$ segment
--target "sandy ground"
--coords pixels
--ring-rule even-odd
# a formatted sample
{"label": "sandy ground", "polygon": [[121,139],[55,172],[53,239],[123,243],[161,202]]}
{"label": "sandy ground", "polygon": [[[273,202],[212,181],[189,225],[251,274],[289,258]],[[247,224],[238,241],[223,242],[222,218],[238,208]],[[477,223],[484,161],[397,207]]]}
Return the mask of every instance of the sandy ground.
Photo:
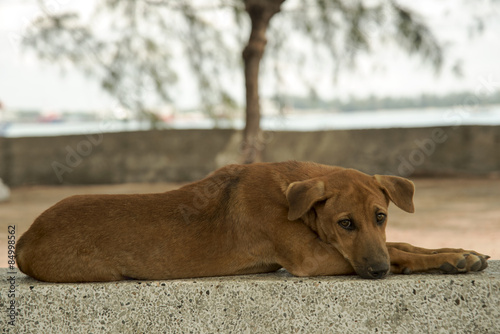
{"label": "sandy ground", "polygon": [[[389,223],[387,229],[387,240],[408,242],[418,246],[431,248],[452,247],[471,249],[490,255],[494,259],[500,259],[500,179],[414,179],[417,190],[415,197],[416,212],[412,214],[405,213],[392,204],[389,216]],[[8,225],[15,225],[15,234],[17,239],[25,232],[36,217],[47,208],[64,198],[75,194],[132,193],[142,193],[161,192],[177,188],[180,184],[133,184],[65,187],[61,186],[46,186],[24,187],[12,189],[12,199],[8,202],[0,203],[0,267],[7,267],[7,247]]]}

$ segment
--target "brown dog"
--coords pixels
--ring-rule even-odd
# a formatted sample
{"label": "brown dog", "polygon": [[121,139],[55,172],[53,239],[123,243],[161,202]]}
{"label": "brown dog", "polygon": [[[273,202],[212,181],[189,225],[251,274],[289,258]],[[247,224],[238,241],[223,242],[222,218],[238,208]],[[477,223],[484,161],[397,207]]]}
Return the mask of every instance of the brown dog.
{"label": "brown dog", "polygon": [[365,278],[383,278],[388,272],[399,273],[423,272],[435,270],[447,273],[478,271],[486,268],[488,256],[460,249],[445,249],[429,250],[398,243],[386,243],[385,232],[389,200],[407,212],[414,212],[413,202],[414,184],[409,180],[393,176],[370,176],[355,170],[303,162],[286,162],[225,166],[202,180],[167,193],[135,195],[96,195],[74,196],[61,201],[40,215],[18,242],[16,255],[19,268],[28,275],[43,281],[61,282],[108,281],[127,279],[166,279],[271,272],[283,267],[296,276],[337,275],[356,273]]}

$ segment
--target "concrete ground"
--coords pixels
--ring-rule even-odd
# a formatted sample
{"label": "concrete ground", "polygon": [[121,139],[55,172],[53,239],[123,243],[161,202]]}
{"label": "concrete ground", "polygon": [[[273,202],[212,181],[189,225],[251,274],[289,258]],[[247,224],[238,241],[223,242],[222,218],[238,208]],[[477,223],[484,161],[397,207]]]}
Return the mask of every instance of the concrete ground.
{"label": "concrete ground", "polygon": [[[490,255],[494,259],[500,259],[500,179],[474,178],[460,178],[440,179],[414,179],[416,187],[415,202],[416,212],[412,214],[405,213],[393,205],[391,207],[387,236],[387,241],[402,241],[411,243],[417,246],[433,248],[448,247],[456,247],[475,250],[481,253]],[[7,267],[7,247],[8,225],[14,225],[17,239],[25,232],[36,217],[47,208],[64,198],[75,194],[136,193],[161,192],[174,189],[182,184],[132,184],[85,186],[36,186],[13,188],[10,202],[0,203],[0,267]]]}

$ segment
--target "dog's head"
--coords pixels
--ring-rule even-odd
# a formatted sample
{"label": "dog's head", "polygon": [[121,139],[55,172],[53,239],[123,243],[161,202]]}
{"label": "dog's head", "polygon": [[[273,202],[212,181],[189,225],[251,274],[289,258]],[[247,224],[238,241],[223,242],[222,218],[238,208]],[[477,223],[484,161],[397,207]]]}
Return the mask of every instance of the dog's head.
{"label": "dog's head", "polygon": [[340,252],[355,270],[357,274],[364,278],[382,278],[390,271],[390,260],[386,245],[385,229],[387,222],[389,200],[406,212],[414,212],[413,200],[414,186],[412,182],[401,177],[376,175],[370,176],[352,169],[342,169],[326,175],[308,180],[291,183],[286,192],[286,197],[289,205],[288,220],[295,220],[302,219],[319,237],[323,241],[331,245]]}

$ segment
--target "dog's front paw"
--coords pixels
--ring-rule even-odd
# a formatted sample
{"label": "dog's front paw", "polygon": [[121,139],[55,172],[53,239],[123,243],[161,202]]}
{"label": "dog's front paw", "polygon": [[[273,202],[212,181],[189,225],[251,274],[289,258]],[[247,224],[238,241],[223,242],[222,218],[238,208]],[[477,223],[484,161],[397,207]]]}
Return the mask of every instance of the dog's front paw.
{"label": "dog's front paw", "polygon": [[481,254],[478,253],[473,251],[469,251],[469,255],[465,254],[466,255],[467,263],[466,267],[467,271],[481,271],[487,268],[488,264],[487,260],[491,257],[490,256]]}
{"label": "dog's front paw", "polygon": [[439,272],[449,274],[453,274],[482,271],[488,267],[487,261],[490,257],[474,251],[455,248],[425,249],[402,243],[388,243],[388,249],[391,260],[391,272],[395,274],[410,274],[416,272]]}
{"label": "dog's front paw", "polygon": [[469,252],[450,254],[447,257],[446,261],[440,265],[438,269],[442,272],[448,274],[452,274],[481,271],[487,268],[488,265],[487,260],[491,257],[484,255],[469,250]]}

